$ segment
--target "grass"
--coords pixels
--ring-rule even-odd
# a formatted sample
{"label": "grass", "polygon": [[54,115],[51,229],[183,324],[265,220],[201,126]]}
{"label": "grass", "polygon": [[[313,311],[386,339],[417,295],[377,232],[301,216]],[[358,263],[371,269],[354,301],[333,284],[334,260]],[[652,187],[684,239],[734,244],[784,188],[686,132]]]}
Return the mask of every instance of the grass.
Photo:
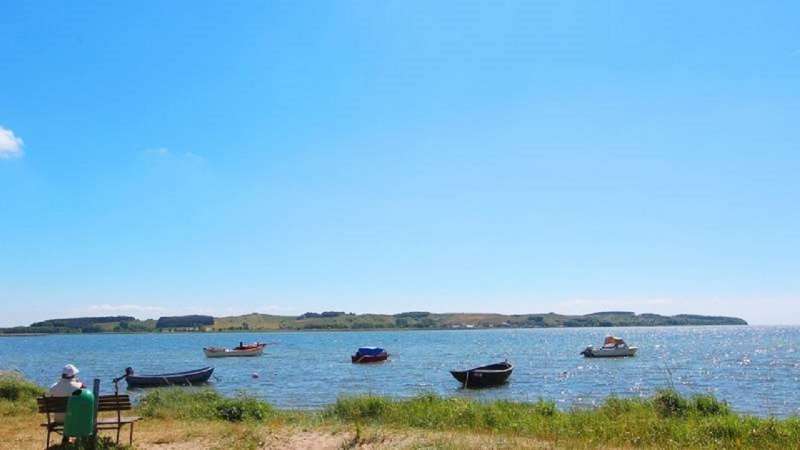
{"label": "grass", "polygon": [[407,400],[392,400],[381,397],[366,396],[342,398],[325,410],[325,416],[342,422],[438,430],[457,430],[515,436],[527,436],[572,447],[593,447],[616,446],[687,448],[794,448],[800,440],[800,422],[797,418],[781,420],[759,418],[737,415],[731,412],[727,404],[707,395],[686,398],[673,391],[665,390],[648,399],[629,399],[609,398],[602,406],[592,409],[577,409],[565,412],[558,411],[552,402],[519,403],[504,401],[482,402],[425,395]]}
{"label": "grass", "polygon": [[795,418],[780,420],[744,416],[733,413],[727,404],[707,395],[685,397],[671,390],[664,390],[647,399],[624,399],[612,397],[596,408],[559,411],[553,402],[543,400],[525,403],[505,401],[482,402],[457,398],[444,398],[429,394],[405,400],[374,396],[343,397],[320,413],[279,411],[259,400],[244,396],[225,398],[211,390],[174,389],[154,390],[146,396],[139,407],[139,413],[148,418],[187,421],[195,420],[256,423],[276,425],[301,424],[308,428],[338,425],[353,427],[356,431],[343,446],[356,447],[387,439],[390,435],[412,430],[488,435],[495,439],[528,438],[572,448],[619,447],[692,448],[794,448],[800,440],[800,420]]}
{"label": "grass", "polygon": [[44,389],[33,383],[25,379],[16,372],[0,372],[0,416],[10,416],[22,413],[28,413],[35,412],[37,407],[35,398],[44,394]]}
{"label": "grass", "polygon": [[[660,391],[650,398],[626,399],[611,397],[596,408],[561,411],[550,401],[525,402],[497,401],[483,402],[457,398],[445,398],[429,394],[403,400],[374,396],[343,397],[323,410],[315,412],[298,412],[279,410],[260,400],[244,395],[225,397],[210,389],[167,388],[150,391],[136,408],[136,414],[145,417],[144,429],[151,428],[153,441],[183,442],[198,433],[204,445],[224,447],[235,442],[242,447],[255,448],[308,434],[314,439],[337,436],[345,447],[406,445],[405,436],[439,447],[458,446],[514,447],[533,442],[561,448],[752,448],[763,449],[796,448],[800,438],[800,419],[759,418],[733,413],[727,404],[709,395],[683,396],[672,390]],[[11,422],[22,420],[35,423],[35,397],[43,392],[41,388],[13,374],[0,374],[0,412]]]}
{"label": "grass", "polygon": [[176,389],[160,389],[152,391],[142,400],[138,408],[139,413],[144,417],[166,419],[188,420],[192,419],[215,420],[222,420],[230,422],[240,422],[244,421],[261,422],[278,416],[277,411],[267,403],[245,395],[229,398],[223,396],[214,391],[207,389]]}

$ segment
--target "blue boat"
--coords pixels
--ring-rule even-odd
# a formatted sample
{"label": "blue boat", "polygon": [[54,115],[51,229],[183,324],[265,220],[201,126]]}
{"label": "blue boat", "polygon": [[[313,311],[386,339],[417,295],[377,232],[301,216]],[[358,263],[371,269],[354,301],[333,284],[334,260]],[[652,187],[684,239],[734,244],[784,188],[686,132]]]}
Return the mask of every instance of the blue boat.
{"label": "blue boat", "polygon": [[364,363],[379,362],[388,359],[388,354],[383,348],[377,347],[360,347],[356,353],[350,357],[353,363]]}

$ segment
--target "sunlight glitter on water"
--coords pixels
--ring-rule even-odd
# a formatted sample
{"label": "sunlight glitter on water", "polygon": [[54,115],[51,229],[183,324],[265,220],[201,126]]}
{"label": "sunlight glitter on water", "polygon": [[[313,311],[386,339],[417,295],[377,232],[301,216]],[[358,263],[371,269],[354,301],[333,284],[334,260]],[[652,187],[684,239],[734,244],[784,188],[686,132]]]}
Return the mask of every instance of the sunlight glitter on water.
{"label": "sunlight glitter on water", "polygon": [[[185,370],[211,365],[216,367],[213,387],[229,395],[243,390],[285,408],[315,408],[331,403],[340,395],[367,393],[404,397],[426,392],[477,399],[554,400],[562,407],[594,405],[609,396],[634,397],[651,395],[657,389],[673,385],[683,393],[711,393],[729,402],[735,410],[752,414],[786,416],[800,412],[800,395],[797,390],[800,368],[800,327],[660,327],[656,328],[507,329],[499,330],[326,332],[73,335],[8,338],[0,339],[0,369],[17,369],[43,385],[54,382],[64,363],[74,363],[81,369],[83,378],[101,377],[104,389],[111,390],[110,379],[121,374],[125,367],[132,366],[140,373]],[[447,371],[501,361],[507,358],[516,368],[507,386],[481,391],[464,391]],[[577,354],[588,344],[598,345],[606,334],[618,334],[641,349],[634,359],[587,360]],[[205,359],[202,346],[222,346],[257,340],[273,342],[262,358]],[[392,354],[386,364],[352,365],[348,357],[357,347],[367,345],[381,345]]]}

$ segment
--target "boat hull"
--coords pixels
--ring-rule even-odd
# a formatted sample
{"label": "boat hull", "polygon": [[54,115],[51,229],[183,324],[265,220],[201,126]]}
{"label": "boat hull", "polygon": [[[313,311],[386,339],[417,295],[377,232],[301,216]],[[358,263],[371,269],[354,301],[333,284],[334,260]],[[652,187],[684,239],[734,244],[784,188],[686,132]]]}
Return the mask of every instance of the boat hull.
{"label": "boat hull", "polygon": [[264,346],[254,347],[255,348],[239,349],[215,348],[204,348],[203,350],[206,357],[210,358],[233,357],[255,357],[263,355]]}
{"label": "boat hull", "polygon": [[214,367],[207,367],[205,368],[192,371],[174,373],[151,375],[129,375],[125,377],[128,387],[153,387],[176,386],[183,386],[207,383],[214,371]]}
{"label": "boat hull", "polygon": [[587,347],[582,353],[585,357],[592,358],[598,358],[607,357],[611,358],[634,357],[638,349],[637,347],[613,348],[608,349],[604,348],[596,349],[592,347]]}
{"label": "boat hull", "polygon": [[388,359],[388,353],[384,352],[376,355],[360,355],[356,354],[351,356],[352,363],[372,363],[384,361]]}
{"label": "boat hull", "polygon": [[451,375],[457,380],[466,388],[482,388],[500,386],[507,382],[513,371],[513,366],[506,362],[476,368],[464,371],[450,371]]}

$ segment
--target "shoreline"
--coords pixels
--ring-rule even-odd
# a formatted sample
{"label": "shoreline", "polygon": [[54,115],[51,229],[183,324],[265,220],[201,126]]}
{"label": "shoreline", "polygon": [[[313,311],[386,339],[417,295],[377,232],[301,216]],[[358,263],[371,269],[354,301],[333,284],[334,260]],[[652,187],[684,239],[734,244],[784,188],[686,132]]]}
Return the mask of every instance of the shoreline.
{"label": "shoreline", "polygon": [[132,316],[105,316],[50,319],[33,323],[28,326],[15,326],[0,328],[2,334],[138,333],[143,332],[234,332],[253,331],[257,332],[278,331],[379,331],[385,330],[483,329],[591,328],[600,327],[609,328],[675,326],[727,326],[748,325],[747,321],[738,317],[683,314],[668,316],[650,313],[637,313],[630,311],[609,311],[578,315],[549,313],[511,314],[487,313],[435,313],[424,311],[413,311],[391,314],[356,313],[340,311],[324,311],[320,313],[308,312],[298,316],[285,316],[257,313],[252,313],[238,316],[216,317],[205,315],[163,316],[157,319],[138,319]]}
{"label": "shoreline", "polygon": [[293,328],[281,329],[246,330],[222,330],[202,331],[198,330],[186,331],[149,331],[133,332],[129,331],[121,332],[112,331],[90,332],[28,333],[0,333],[0,337],[32,337],[81,335],[85,336],[98,335],[161,335],[184,334],[202,334],[206,335],[223,334],[283,333],[324,332],[353,332],[357,333],[370,332],[403,332],[426,331],[488,331],[521,330],[604,330],[620,328],[626,329],[683,328],[704,328],[723,327],[727,328],[742,327],[752,328],[769,327],[800,327],[800,325],[761,325],[739,324],[709,324],[705,325],[627,325],[579,327],[501,327],[443,328],[367,328],[363,329],[351,328],[320,328],[298,329]]}
{"label": "shoreline", "polygon": [[[594,407],[559,410],[554,402],[545,400],[533,402],[480,401],[423,394],[406,400],[367,395],[343,397],[319,411],[281,410],[261,400],[245,396],[225,397],[211,390],[173,387],[151,390],[134,405],[132,414],[142,417],[134,433],[134,448],[147,449],[246,448],[250,449],[273,448],[591,448],[728,448],[777,449],[794,448],[800,440],[800,417],[762,418],[732,412],[728,404],[710,395],[683,396],[671,390],[662,390],[648,398],[624,399],[611,396]],[[35,399],[44,390],[17,375],[0,374],[0,433],[0,449],[41,449],[45,435],[39,424],[44,417],[37,413]]]}

